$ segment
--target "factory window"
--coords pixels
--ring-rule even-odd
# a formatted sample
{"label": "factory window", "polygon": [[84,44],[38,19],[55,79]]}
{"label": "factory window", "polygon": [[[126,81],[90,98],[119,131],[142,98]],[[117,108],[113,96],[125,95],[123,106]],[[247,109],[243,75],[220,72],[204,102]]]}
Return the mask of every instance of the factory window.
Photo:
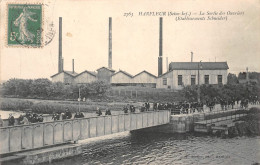
{"label": "factory window", "polygon": [[209,84],[209,75],[205,75],[204,78],[205,84]]}
{"label": "factory window", "polygon": [[222,84],[222,75],[218,75],[218,84]]}
{"label": "factory window", "polygon": [[163,85],[167,85],[167,78],[163,78]]}
{"label": "factory window", "polygon": [[182,85],[183,84],[182,79],[182,75],[178,75],[178,85]]}
{"label": "factory window", "polygon": [[195,85],[196,80],[196,76],[195,75],[191,75],[191,85]]}

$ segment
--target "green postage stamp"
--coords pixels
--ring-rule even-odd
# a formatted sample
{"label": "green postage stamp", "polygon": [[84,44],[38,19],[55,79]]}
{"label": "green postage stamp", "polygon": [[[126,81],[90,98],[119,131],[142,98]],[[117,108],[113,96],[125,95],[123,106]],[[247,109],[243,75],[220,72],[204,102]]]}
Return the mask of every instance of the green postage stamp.
{"label": "green postage stamp", "polygon": [[8,4],[8,17],[7,42],[8,46],[12,46],[33,47],[42,47],[43,40],[42,39],[42,32],[43,34],[42,28],[42,18],[43,12],[42,5],[40,4]]}

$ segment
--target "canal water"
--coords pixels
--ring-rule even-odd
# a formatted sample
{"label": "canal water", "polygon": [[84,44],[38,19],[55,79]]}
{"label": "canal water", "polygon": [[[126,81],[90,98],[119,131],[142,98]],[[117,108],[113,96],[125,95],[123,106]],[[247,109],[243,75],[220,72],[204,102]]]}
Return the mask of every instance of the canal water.
{"label": "canal water", "polygon": [[11,114],[14,116],[14,118],[18,118],[21,114],[25,114],[22,112],[8,111],[6,111],[0,110],[0,114],[2,119],[8,119],[10,113]]}
{"label": "canal water", "polygon": [[82,165],[93,164],[175,164],[190,165],[210,164],[214,165],[218,164],[225,165],[249,165],[258,162],[260,163],[260,137],[239,137],[227,139],[221,139],[221,138],[203,135],[185,134],[186,135],[175,134],[153,133],[134,133],[127,132],[119,134],[111,135],[107,138],[95,138],[86,142],[85,141],[84,153],[78,156],[52,162],[53,165],[64,165],[78,164]]}

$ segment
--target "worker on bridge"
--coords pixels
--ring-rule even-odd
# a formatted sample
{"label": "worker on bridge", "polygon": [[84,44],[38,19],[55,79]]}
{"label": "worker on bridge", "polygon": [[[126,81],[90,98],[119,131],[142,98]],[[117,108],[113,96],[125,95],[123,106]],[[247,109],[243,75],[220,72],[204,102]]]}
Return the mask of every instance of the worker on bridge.
{"label": "worker on bridge", "polygon": [[105,114],[106,115],[111,115],[111,111],[107,108]]}
{"label": "worker on bridge", "polygon": [[96,114],[99,116],[103,115],[102,114],[102,112],[99,108],[98,106],[97,109]]}

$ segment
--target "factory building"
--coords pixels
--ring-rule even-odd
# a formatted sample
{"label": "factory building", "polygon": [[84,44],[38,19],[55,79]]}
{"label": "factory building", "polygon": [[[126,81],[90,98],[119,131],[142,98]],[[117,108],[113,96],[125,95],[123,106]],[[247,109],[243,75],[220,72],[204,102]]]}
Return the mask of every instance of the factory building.
{"label": "factory building", "polygon": [[97,69],[97,79],[100,81],[104,81],[108,83],[111,83],[111,77],[115,72],[115,70],[105,67],[100,67],[102,68]]}
{"label": "factory building", "polygon": [[136,86],[139,86],[154,87],[155,89],[156,85],[156,78],[158,78],[154,75],[144,70],[144,71],[141,72],[135,75],[132,80],[132,84]]}
{"label": "factory building", "polygon": [[165,73],[157,78],[157,83],[156,88],[162,88],[181,89],[185,86],[191,85],[214,84],[227,84],[228,67],[227,62],[173,62],[169,64],[169,71]]}
{"label": "factory building", "polygon": [[56,75],[51,76],[52,80],[52,82],[62,82],[67,85],[70,84],[74,83],[74,78],[77,74],[75,71],[74,73],[71,71],[61,71],[61,72],[54,74]]}
{"label": "factory building", "polygon": [[93,72],[86,70],[82,72],[74,77],[74,83],[79,84],[83,84],[90,83],[96,81],[97,81],[97,76],[96,72]]}
{"label": "factory building", "polygon": [[166,73],[163,73],[163,67],[162,69],[163,59],[163,17],[159,18],[159,45],[158,68],[158,77],[146,71],[145,70],[133,76],[125,71],[120,70],[117,72],[112,69],[112,18],[110,17],[108,22],[109,26],[108,28],[109,32],[108,43],[108,67],[102,67],[96,70],[98,72],[94,72],[86,70],[78,74],[74,70],[74,58],[72,61],[72,71],[64,71],[63,67],[64,61],[62,54],[62,18],[59,18],[59,43],[58,66],[58,73],[52,76],[51,77],[53,82],[62,82],[66,84],[83,84],[90,83],[96,81],[104,81],[112,85],[117,86],[142,86],[156,88],[166,88],[179,90],[186,86],[190,85],[215,84],[226,84],[227,82],[228,67],[227,62],[193,62],[193,54],[191,51],[191,62],[171,62],[168,66],[168,59],[166,56],[166,61],[167,69]]}
{"label": "factory building", "polygon": [[119,71],[112,75],[111,80],[112,78],[111,84],[115,86],[136,86],[151,87],[155,88],[156,86],[156,81],[157,77],[154,75],[146,71],[145,70],[139,73],[134,76],[124,71],[120,70]]}
{"label": "factory building", "polygon": [[133,76],[130,74],[124,71],[120,70],[119,71],[113,74],[111,78],[111,84],[114,85],[126,86],[130,86],[132,84],[132,80]]}

